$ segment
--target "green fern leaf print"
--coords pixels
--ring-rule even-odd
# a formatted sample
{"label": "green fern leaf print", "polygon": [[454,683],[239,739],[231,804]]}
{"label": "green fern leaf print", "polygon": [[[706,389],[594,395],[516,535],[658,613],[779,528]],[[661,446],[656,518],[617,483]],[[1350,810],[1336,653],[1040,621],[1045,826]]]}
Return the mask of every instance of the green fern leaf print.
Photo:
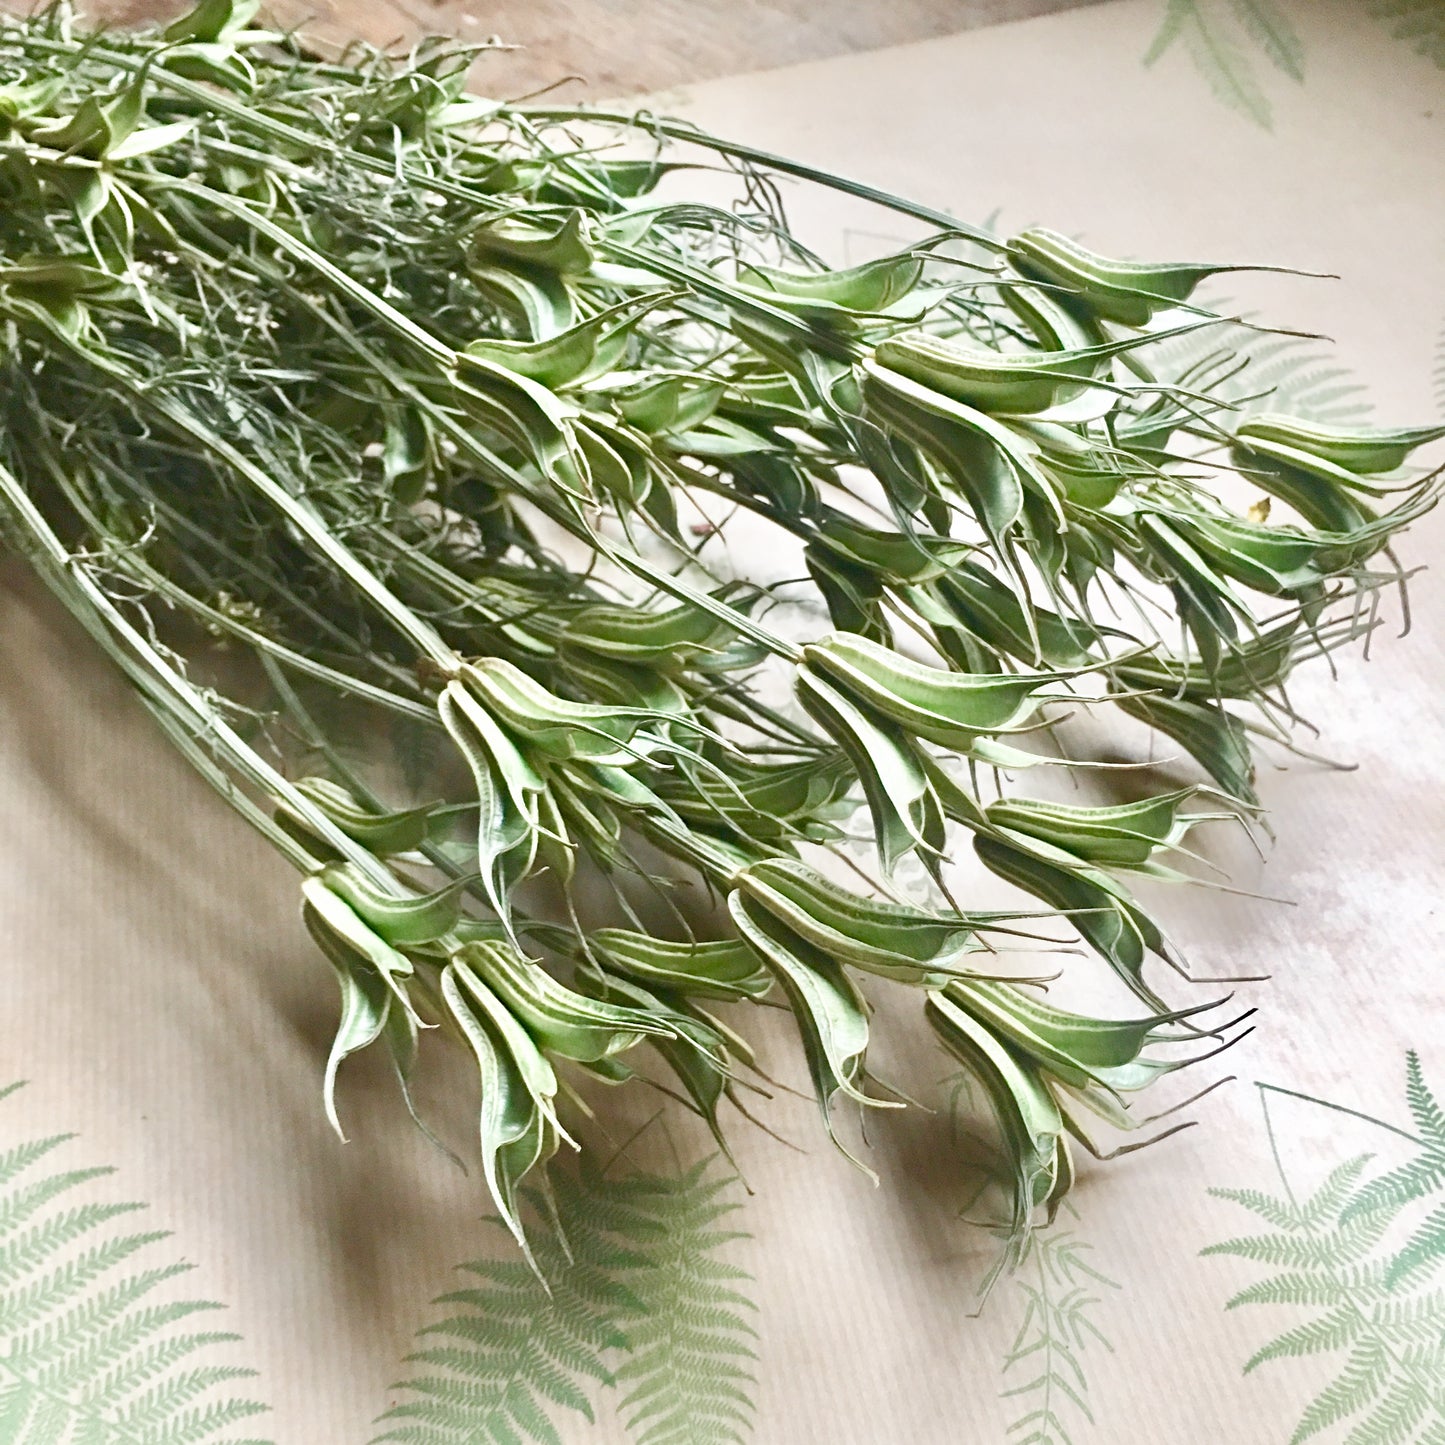
{"label": "green fern leaf print", "polygon": [[[59,1134],[10,1144],[0,1150],[0,1443],[31,1445],[268,1445],[233,1431],[267,1409],[260,1402],[229,1392],[235,1383],[256,1373],[230,1362],[228,1348],[239,1336],[199,1326],[219,1304],[177,1297],[170,1285],[193,1266],[164,1259],[165,1230],[130,1229],[129,1222],[144,1205],[99,1199],[96,1184],[114,1174],[109,1168],[58,1166],[75,1136]],[[19,1084],[0,1091],[0,1100],[15,1094]]]}
{"label": "green fern leaf print", "polygon": [[1354,1117],[1410,1140],[1415,1153],[1401,1164],[1367,1176],[1372,1156],[1356,1155],[1335,1166],[1313,1193],[1302,1194],[1288,1178],[1268,1110],[1270,1096],[1294,1092],[1260,1085],[1281,1195],[1257,1189],[1214,1189],[1210,1194],[1249,1212],[1267,1228],[1211,1245],[1202,1252],[1269,1266],[1276,1271],[1233,1294],[1226,1308],[1260,1305],[1293,1310],[1300,1318],[1257,1348],[1243,1366],[1246,1373],[1280,1360],[1320,1357],[1330,1359],[1330,1380],[1305,1406],[1290,1441],[1294,1445],[1326,1435],[1344,1445],[1441,1445],[1445,1440],[1445,1290],[1439,1287],[1445,1264],[1445,1113],[1427,1084],[1418,1055],[1411,1051],[1406,1058],[1406,1102],[1416,1133],[1324,1101],[1292,1096]]}
{"label": "green fern leaf print", "polygon": [[550,1200],[535,1192],[529,1199],[542,1221],[533,1234],[536,1273],[519,1258],[486,1258],[464,1266],[468,1287],[441,1297],[446,1316],[424,1328],[409,1363],[421,1368],[397,1390],[406,1397],[388,1411],[373,1445],[471,1445],[477,1443],[562,1445],[567,1421],[594,1421],[598,1391],[614,1388],[620,1413],[637,1445],[735,1445],[749,1439],[753,1416],[754,1306],[744,1290],[750,1278],[728,1258],[730,1245],[748,1236],[727,1226],[736,1178],[710,1158],[677,1175],[609,1174],[584,1163],[577,1173],[553,1171]]}
{"label": "green fern leaf print", "polygon": [[1025,1309],[1003,1366],[1005,1399],[1013,1400],[1019,1412],[1007,1427],[1011,1445],[1072,1445],[1068,1424],[1078,1416],[1092,1426],[1084,1357],[1093,1348],[1112,1352],[1112,1346],[1092,1317],[1106,1290],[1120,1288],[1095,1267],[1089,1257],[1092,1248],[1067,1231],[1048,1231],[1035,1236],[1015,1278]]}
{"label": "green fern leaf print", "polygon": [[1419,54],[1440,68],[1445,69],[1445,0],[1369,0],[1369,12],[1385,24],[1394,37],[1405,42]]}

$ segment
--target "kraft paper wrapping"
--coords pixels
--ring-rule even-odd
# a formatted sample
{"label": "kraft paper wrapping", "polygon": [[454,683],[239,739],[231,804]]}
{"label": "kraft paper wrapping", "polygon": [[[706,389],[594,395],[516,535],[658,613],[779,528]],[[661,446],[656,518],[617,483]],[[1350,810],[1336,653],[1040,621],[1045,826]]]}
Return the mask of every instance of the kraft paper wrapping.
{"label": "kraft paper wrapping", "polygon": [[[1418,1050],[1426,1081],[1445,1091],[1440,886],[1445,874],[1445,580],[1431,569],[1412,580],[1414,629],[1399,638],[1395,604],[1368,661],[1304,669],[1292,695],[1344,772],[1290,758],[1260,784],[1278,838],[1261,864],[1238,838],[1212,840],[1237,885],[1287,902],[1178,888],[1156,901],[1200,980],[1268,973],[1268,983],[1158,983],[1186,1004],[1233,989],[1259,1028],[1206,1077],[1239,1076],[1193,1109],[1199,1127],[1107,1165],[1090,1162],[1051,1243],[975,1311],[993,1240],[955,1217],[968,1192],[947,1110],[869,1121],[877,1189],[826,1144],[810,1101],[782,1095],[763,1114],[803,1155],[740,1122],[732,1141],[752,1194],[719,1225],[741,1236],[717,1247],[748,1322],[744,1414],[763,1445],[962,1445],[1015,1439],[1283,1445],[1380,1320],[1350,1321],[1351,1293],[1225,1309],[1233,1294],[1303,1259],[1357,1263],[1329,1202],[1257,1261],[1200,1251],[1238,1236],[1291,1232],[1212,1189],[1255,1190],[1299,1209],[1337,1165],[1369,1152],[1375,1172],[1416,1158],[1420,1147],[1398,1132],[1255,1083],[1335,1102],[1421,1138],[1406,1104],[1406,1050]],[[69,1131],[54,1168],[115,1167],[76,1198],[149,1203],[139,1228],[173,1230],[160,1254],[195,1264],[174,1295],[226,1303],[207,1326],[238,1333],[214,1358],[258,1370],[238,1391],[271,1407],[230,1434],[305,1445],[373,1440],[415,1339],[466,1260],[508,1257],[475,1171],[464,1175],[412,1128],[385,1067],[363,1056],[347,1064],[339,1093],[347,1144],[326,1127],[318,1087],[336,1011],[333,982],[298,922],[295,878],[187,769],[74,627],[12,560],[0,596],[0,1082],[29,1081],[0,1105],[0,1148]],[[1007,228],[1042,221],[1110,252],[1279,262],[1341,278],[1225,277],[1234,306],[1334,340],[1329,360],[1364,379],[1378,420],[1424,422],[1445,408],[1431,384],[1445,313],[1445,75],[1361,4],[1290,4],[1306,80],[1278,71],[1221,7],[1201,11],[1231,31],[1243,80],[1192,66],[1189,31],[1150,69],[1140,64],[1164,7],[1132,0],[898,49],[707,84],[656,102],[709,128]],[[1437,1255],[1401,1293],[1418,1323],[1368,1352],[1320,1440],[1445,1440]],[[791,224],[841,262],[916,234],[876,211],[785,184]],[[419,1101],[445,1140],[464,1155],[473,1130],[474,1083],[462,1060],[436,1052]],[[877,1067],[939,1092],[945,1061],[917,1062],[918,1020],[884,1016]],[[707,1139],[675,1118],[646,1130],[628,1158],[665,1173],[711,1153]],[[563,1441],[628,1442],[615,1388],[591,1390],[596,1423],[558,1408],[554,1426]],[[1434,514],[1405,539],[1404,560],[1434,566],[1445,541],[1445,516]],[[606,1097],[606,1131],[620,1145],[654,1106]],[[1245,1373],[1261,1346],[1324,1317],[1326,1325]],[[1439,1180],[1393,1227],[1402,1232],[1440,1203]],[[1405,1373],[1371,1380],[1384,1351]],[[780,1046],[768,1054],[798,1084]]]}

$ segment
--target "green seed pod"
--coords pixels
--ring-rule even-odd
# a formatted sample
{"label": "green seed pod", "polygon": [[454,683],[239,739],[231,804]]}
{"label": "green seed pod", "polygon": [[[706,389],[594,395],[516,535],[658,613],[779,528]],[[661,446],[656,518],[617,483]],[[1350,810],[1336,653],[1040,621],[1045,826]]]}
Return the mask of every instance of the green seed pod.
{"label": "green seed pod", "polygon": [[1073,927],[1113,968],[1116,974],[1151,1008],[1162,1011],[1166,1005],[1143,980],[1143,967],[1148,953],[1166,956],[1166,945],[1157,927],[1114,879],[1063,850],[1018,832],[1000,832],[998,836],[975,836],[974,848],[981,861],[994,873],[1044,901],[1055,910],[1068,916]]}
{"label": "green seed pod", "polygon": [[842,749],[865,791],[885,872],[891,872],[902,858],[917,849],[936,852],[945,840],[942,811],[918,752],[900,727],[857,705],[849,694],[805,665],[797,669],[795,686],[800,704]]}
{"label": "green seed pod", "polygon": [[774,297],[826,303],[841,310],[865,314],[882,313],[904,298],[914,295],[923,272],[924,258],[915,252],[908,251],[870,261],[848,269],[807,272],[786,271],[753,264],[739,266],[740,279],[751,286],[772,293]]}
{"label": "green seed pod", "polygon": [[384,893],[351,864],[332,864],[323,869],[320,875],[322,882],[335,893],[372,929],[387,942],[398,947],[431,943],[452,930],[459,920],[461,900],[470,880],[459,880],[431,893],[423,895]]}
{"label": "green seed pod", "polygon": [[624,662],[678,670],[692,663],[700,654],[723,645],[732,635],[713,615],[686,602],[660,611],[599,605],[584,608],[569,619],[563,635],[568,643],[605,657]]}
{"label": "green seed pod", "polygon": [[834,1132],[831,1113],[832,1100],[841,1092],[863,1106],[890,1107],[894,1105],[866,1094],[861,1088],[869,1032],[867,1004],[843,968],[829,957],[783,927],[773,917],[736,891],[729,898],[729,909],[742,937],[776,975],[794,1014],[825,1129],[838,1147],[876,1182],[875,1174],[845,1150]]}
{"label": "green seed pod", "polygon": [[915,662],[886,647],[846,633],[834,633],[803,648],[805,666],[822,673],[862,701],[915,736],[965,751],[976,737],[1023,729],[1041,702],[1060,695],[1040,691],[1068,674],[1055,673],[961,674]]}
{"label": "green seed pod", "polygon": [[1132,326],[1144,326],[1156,312],[1186,302],[1199,282],[1214,275],[1243,270],[1269,270],[1277,268],[1199,263],[1136,263],[1116,260],[1091,251],[1057,232],[1042,228],[1032,228],[1018,234],[1007,243],[1008,260],[1025,276],[1062,287],[1095,317]]}
{"label": "green seed pod", "polygon": [[552,389],[579,386],[597,377],[615,370],[639,321],[650,310],[675,297],[679,293],[666,291],[628,299],[586,318],[561,333],[525,341],[487,338],[472,341],[465,349],[467,355],[487,360]]}
{"label": "green seed pod", "polygon": [[[1104,375],[1111,359],[1126,352],[1197,329],[1201,323],[1075,350],[997,352],[916,331],[882,340],[873,351],[876,363],[953,399],[991,414],[1030,414],[1046,412],[1083,394]],[[1102,393],[1101,415],[1112,409],[1114,392],[1106,388]]]}
{"label": "green seed pod", "polygon": [[415,973],[412,961],[378,934],[316,874],[303,880],[301,887],[304,921],[313,937],[333,961],[360,965],[382,980],[401,1004],[410,1012],[411,1005],[406,996],[405,981]]}
{"label": "green seed pod", "polygon": [[631,746],[640,726],[654,716],[643,710],[588,703],[575,703],[556,696],[512,664],[502,659],[487,658],[463,665],[461,676],[467,687],[503,726],[548,757],[560,760],[584,760],[624,766],[638,757]]}
{"label": "green seed pod", "polygon": [[1016,1258],[1028,1239],[1036,1209],[1045,1208],[1049,1220],[1072,1183],[1074,1175],[1063,1116],[1039,1069],[1021,1057],[944,992],[929,993],[924,1012],[942,1043],[979,1080],[999,1122],[1005,1159],[1008,1167],[1012,1215],[1009,1226],[1010,1248]]}
{"label": "green seed pod", "polygon": [[[302,778],[295,785],[296,789],[347,836],[380,856],[390,856],[414,851],[427,839],[431,820],[439,805],[432,802],[410,809],[378,813],[362,806],[347,789],[327,778]],[[287,829],[309,839],[313,836],[303,817],[283,801],[277,808],[277,818]]]}
{"label": "green seed pod", "polygon": [[468,962],[457,958],[443,971],[441,982],[442,999],[474,1056],[480,1072],[480,1142],[484,1178],[505,1222],[535,1269],[520,1219],[517,1192],[521,1179],[553,1156],[563,1135],[555,1115],[556,1075],[538,1047]]}
{"label": "green seed pod", "polygon": [[662,374],[608,393],[621,416],[631,425],[650,435],[663,435],[688,432],[703,424],[717,411],[725,390],[723,383],[689,375]]}
{"label": "green seed pod", "polygon": [[1177,741],[1226,793],[1253,809],[1258,807],[1258,797],[1254,790],[1254,766],[1246,732],[1238,719],[1217,705],[1191,699],[1157,695],[1117,696],[1113,700],[1122,710]]}
{"label": "green seed pod", "polygon": [[607,928],[590,935],[590,941],[616,969],[648,985],[677,991],[685,995],[731,1000],[763,998],[772,988],[772,976],[760,965],[756,955],[740,942],[731,940],[680,943],[657,939],[634,931]]}
{"label": "green seed pod", "polygon": [[544,1052],[581,1062],[595,1062],[628,1049],[648,1035],[669,1035],[667,1025],[636,1010],[591,1000],[562,985],[537,964],[504,943],[475,942],[463,945],[456,956],[497,995]]}
{"label": "green seed pod", "polygon": [[905,982],[933,986],[966,969],[963,961],[981,948],[965,918],[938,918],[913,908],[864,897],[835,885],[805,864],[794,860],[761,860],[738,873],[737,888],[789,930],[840,963]]}
{"label": "green seed pod", "polygon": [[499,258],[567,276],[584,274],[592,269],[595,257],[586,213],[579,208],[561,208],[549,214],[535,209],[528,216],[510,215],[483,223],[472,234],[472,255],[482,261]]}
{"label": "green seed pod", "polygon": [[1200,1038],[1193,1030],[1177,1031],[1170,1026],[1216,1006],[1211,1002],[1188,1009],[1127,1020],[1101,1019],[1058,1008],[1037,999],[1011,983],[989,980],[961,980],[949,983],[944,996],[1007,1041],[1010,1047],[1070,1088],[1080,1090],[1095,1084],[1115,1094],[1142,1088],[1161,1072],[1183,1067],[1192,1060],[1186,1057],[1143,1062],[1143,1051],[1151,1044],[1184,1042]]}
{"label": "green seed pod", "polygon": [[1129,804],[1091,807],[1018,798],[1004,799],[991,803],[984,809],[989,822],[996,827],[1027,835],[1064,850],[1089,863],[1107,867],[1140,868],[1148,863],[1155,852],[1178,846],[1192,827],[1207,817],[1234,816],[1230,814],[1181,814],[1182,807],[1199,795],[1197,788],[1185,788]]}
{"label": "green seed pod", "polygon": [[1394,429],[1334,426],[1275,413],[1259,413],[1242,421],[1234,433],[1239,442],[1251,448],[1258,442],[1273,443],[1350,472],[1367,475],[1392,471],[1404,465],[1411,453],[1420,446],[1445,437],[1445,425]]}

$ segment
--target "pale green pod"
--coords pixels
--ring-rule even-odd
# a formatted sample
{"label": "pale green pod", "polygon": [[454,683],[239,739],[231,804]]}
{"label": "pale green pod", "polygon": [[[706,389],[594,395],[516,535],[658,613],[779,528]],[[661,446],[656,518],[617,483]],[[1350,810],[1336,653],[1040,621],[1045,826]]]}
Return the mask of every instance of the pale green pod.
{"label": "pale green pod", "polygon": [[1226,793],[1254,809],[1259,806],[1254,787],[1254,766],[1246,732],[1238,719],[1217,704],[1195,699],[1161,695],[1117,695],[1113,700],[1121,709],[1180,743]]}
{"label": "pale green pod", "polygon": [[1072,1182],[1073,1173],[1062,1115],[1053,1096],[1037,1070],[1010,1050],[1007,1045],[942,991],[928,993],[924,1012],[945,1048],[968,1067],[982,1085],[1000,1125],[1007,1164],[1012,1212],[1008,1233],[1015,1250],[1021,1247],[1031,1228],[1035,1210],[1045,1206],[1050,1217]]}
{"label": "pale green pod", "polygon": [[556,696],[514,665],[500,658],[486,658],[462,665],[461,674],[464,683],[508,730],[526,739],[528,743],[551,758],[623,765],[635,760],[638,754],[631,746],[640,726],[653,716],[643,710],[588,703],[576,703]]}
{"label": "pale green pod", "polygon": [[592,1000],[562,985],[540,966],[505,943],[476,942],[464,945],[456,957],[482,978],[526,1028],[543,1051],[581,1062],[593,1063],[629,1048],[648,1035],[668,1035],[667,1025],[636,1010]]}
{"label": "pale green pod", "polygon": [[1445,424],[1408,428],[1347,427],[1312,421],[1277,413],[1259,413],[1245,419],[1235,429],[1235,437],[1247,447],[1261,441],[1288,448],[1352,473],[1367,474],[1390,472],[1404,465],[1415,448],[1445,437]]}
{"label": "pale green pod", "polygon": [[684,994],[728,1000],[763,997],[771,990],[772,979],[751,951],[735,940],[676,942],[656,938],[630,930],[603,928],[590,935],[590,941],[615,968],[649,985],[678,991]]}
{"label": "pale green pod", "polygon": [[1048,696],[1041,691],[1067,673],[963,674],[918,663],[876,643],[845,633],[834,633],[803,648],[805,663],[913,735],[947,746],[965,750],[976,736],[1021,730]]}
{"label": "pale green pod", "polygon": [[[429,803],[414,808],[385,812],[376,812],[361,805],[348,789],[326,778],[315,777],[299,779],[295,788],[347,836],[379,855],[394,855],[414,851],[428,837],[429,823],[439,804]],[[277,807],[278,815],[310,835],[310,830],[304,818],[283,801]]]}
{"label": "pale green pod", "polygon": [[549,1065],[524,1030],[514,1022],[486,984],[465,964],[456,960],[442,973],[441,997],[475,1057],[480,1076],[479,1131],[483,1176],[505,1222],[535,1269],[521,1222],[517,1191],[522,1178],[555,1154],[561,1136],[554,1109],[557,1080]]}
{"label": "pale green pod", "polygon": [[332,864],[323,869],[319,878],[334,892],[371,928],[388,943],[400,947],[434,942],[455,927],[460,918],[461,900],[471,880],[462,879],[428,894],[420,895],[400,891],[393,893],[383,892],[351,864]]}
{"label": "pale green pod", "polygon": [[799,1030],[824,1127],[841,1151],[876,1181],[876,1175],[844,1149],[834,1130],[831,1109],[833,1099],[841,1092],[863,1106],[890,1107],[889,1101],[879,1100],[863,1092],[864,1061],[869,1037],[868,1006],[844,970],[835,962],[787,930],[737,892],[729,896],[729,909],[741,935],[774,972],[789,1002]]}
{"label": "pale green pod", "polygon": [[786,298],[824,302],[843,310],[861,313],[881,313],[915,292],[923,273],[924,258],[916,252],[906,251],[843,269],[809,272],[787,271],[752,263],[740,267],[740,278],[751,285]]}
{"label": "pale green pod", "polygon": [[472,235],[472,254],[481,261],[495,257],[567,276],[584,274],[591,269],[595,258],[587,215],[580,208],[560,208],[551,212],[538,208],[527,215],[506,215],[478,226]]}
{"label": "pale green pod", "polygon": [[1216,275],[1239,270],[1269,270],[1278,268],[1200,263],[1142,263],[1116,260],[1091,251],[1056,231],[1033,227],[1016,235],[1007,244],[1008,258],[1019,271],[1033,279],[1057,285],[1095,316],[1122,324],[1143,327],[1155,313],[1185,303],[1201,280]]}
{"label": "pale green pod", "polygon": [[575,387],[614,370],[624,355],[633,330],[646,312],[674,297],[676,292],[658,292],[642,297],[628,299],[584,319],[564,331],[528,340],[483,338],[470,342],[465,349],[466,356],[489,361],[549,388]]}
{"label": "pale green pod", "polygon": [[907,983],[932,985],[967,970],[965,960],[980,948],[968,921],[961,917],[933,917],[917,909],[863,896],[832,883],[800,860],[768,859],[739,871],[736,887],[786,927],[837,962]]}
{"label": "pale green pod", "polygon": [[411,960],[370,927],[355,910],[332,889],[322,875],[313,875],[302,880],[301,890],[308,919],[314,919],[315,923],[369,964],[403,996],[402,981],[411,976],[415,970]]}
{"label": "pale green pod", "polygon": [[336,1106],[335,1091],[339,1067],[346,1058],[372,1045],[383,1033],[390,1015],[394,996],[385,979],[368,967],[349,949],[337,946],[336,941],[315,919],[307,918],[308,929],[335,972],[341,992],[341,1013],[329,1052],[323,1080],[323,1104],[327,1118],[338,1137],[346,1139]]}
{"label": "pale green pod", "polygon": [[709,613],[686,602],[666,609],[626,608],[597,604],[577,612],[568,622],[563,635],[569,643],[618,661],[681,669],[701,654],[729,639],[729,630]]}
{"label": "pale green pod", "polygon": [[664,373],[610,392],[610,397],[618,412],[628,423],[643,432],[653,436],[689,432],[706,422],[717,410],[725,392],[724,384],[712,379],[686,374],[668,374]]}
{"label": "pale green pod", "polygon": [[[1071,350],[999,352],[922,332],[911,332],[881,340],[873,352],[877,364],[988,414],[1030,414],[1047,412],[1079,396],[1104,377],[1110,360],[1124,353],[1196,329],[1197,325]],[[1102,410],[1107,411],[1113,402],[1107,401]]]}
{"label": "pale green pod", "polygon": [[1149,953],[1165,956],[1165,943],[1157,927],[1111,876],[1050,844],[1024,834],[998,829],[995,834],[974,836],[975,853],[988,869],[1066,915],[1079,934],[1107,961],[1125,984],[1152,1009],[1164,1011],[1164,1001],[1143,981],[1144,964]]}
{"label": "pale green pod", "polygon": [[858,706],[851,695],[805,665],[796,669],[795,685],[799,702],[845,753],[867,797],[885,871],[891,871],[901,859],[916,848],[935,849],[944,841],[942,815],[919,756],[905,734],[895,725]]}
{"label": "pale green pod", "polygon": [[1128,804],[1092,807],[1021,798],[1003,799],[990,803],[984,811],[990,823],[999,828],[1023,833],[1073,854],[1087,862],[1106,867],[1138,867],[1147,863],[1156,851],[1169,849],[1180,843],[1192,827],[1206,815],[1181,814],[1183,806],[1198,796],[1198,788],[1184,788]]}

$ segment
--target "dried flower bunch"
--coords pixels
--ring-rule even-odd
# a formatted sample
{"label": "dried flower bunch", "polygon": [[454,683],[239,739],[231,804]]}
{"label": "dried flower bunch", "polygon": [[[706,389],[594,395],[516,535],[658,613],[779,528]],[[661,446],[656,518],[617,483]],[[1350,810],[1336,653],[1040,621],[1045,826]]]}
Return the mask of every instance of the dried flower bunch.
{"label": "dried flower bunch", "polygon": [[[863,974],[916,990],[940,1045],[978,1075],[1002,1123],[1016,1236],[1060,1200],[1088,1117],[1129,1130],[1127,1096],[1238,1034],[1165,1005],[1144,973],[1167,942],[1125,879],[1170,878],[1201,820],[1258,816],[1251,751],[1257,737],[1287,744],[1295,718],[1283,688],[1294,664],[1364,636],[1382,586],[1401,577],[1389,542],[1437,497],[1408,454],[1440,431],[1345,430],[1239,407],[1243,328],[1190,300],[1200,282],[1228,266],[1113,261],[1041,228],[1004,239],[830,176],[655,120],[467,98],[468,51],[443,45],[324,64],[287,37],[252,28],[247,0],[209,0],[161,33],[80,34],[64,8],[0,25],[0,511],[4,534],[126,675],[185,758],[300,871],[306,924],[341,982],[342,1013],[324,1084],[330,1113],[338,1064],[371,1045],[390,1051],[405,1089],[425,1030],[472,1051],[480,1074],[480,1150],[488,1185],[525,1249],[517,1186],[566,1140],[561,1103],[580,1077],[665,1083],[711,1124],[759,1078],[737,1007],[778,998],[791,1010],[828,1131],[838,1096],[877,1106]],[[1016,775],[1099,764],[1054,745],[1060,707],[1144,723],[1200,768],[1200,783],[1097,807],[1022,795]],[[1066,918],[1149,1011],[1126,1021],[1070,1013],[1019,978],[998,940],[1037,928],[1036,903]],[[844,190],[937,232],[864,266],[830,270],[783,223],[777,177]],[[967,910],[950,889],[949,857],[968,842],[985,867],[1033,897],[1015,914]],[[765,582],[736,565],[735,536],[749,554],[797,558],[799,580]],[[1182,373],[1158,360],[1185,333],[1207,343]],[[868,819],[869,860],[849,844],[853,816]]]}

